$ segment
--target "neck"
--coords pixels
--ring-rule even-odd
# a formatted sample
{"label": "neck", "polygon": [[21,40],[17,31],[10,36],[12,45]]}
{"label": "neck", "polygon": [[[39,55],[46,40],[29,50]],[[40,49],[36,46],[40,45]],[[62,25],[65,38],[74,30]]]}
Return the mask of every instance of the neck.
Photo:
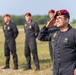
{"label": "neck", "polygon": [[65,26],[60,28],[60,31],[63,32],[67,31],[69,28],[68,24],[66,25]]}

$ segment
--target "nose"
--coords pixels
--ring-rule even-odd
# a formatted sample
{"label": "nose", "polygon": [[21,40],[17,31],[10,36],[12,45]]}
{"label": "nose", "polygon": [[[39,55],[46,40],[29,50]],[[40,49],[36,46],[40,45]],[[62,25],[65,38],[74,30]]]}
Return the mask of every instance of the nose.
{"label": "nose", "polygon": [[59,20],[59,18],[56,18],[56,22],[60,21]]}
{"label": "nose", "polygon": [[56,18],[56,20],[59,20],[59,18]]}

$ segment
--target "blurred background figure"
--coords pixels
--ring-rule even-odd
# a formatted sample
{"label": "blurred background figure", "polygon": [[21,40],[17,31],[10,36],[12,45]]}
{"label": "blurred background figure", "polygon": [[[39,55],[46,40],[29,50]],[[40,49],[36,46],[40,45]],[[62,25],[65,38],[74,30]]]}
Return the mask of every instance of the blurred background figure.
{"label": "blurred background figure", "polygon": [[3,17],[4,23],[3,28],[5,40],[4,49],[4,53],[6,58],[5,65],[3,68],[4,69],[11,68],[9,66],[10,62],[9,64],[10,60],[10,51],[13,57],[14,67],[13,69],[16,70],[18,69],[18,58],[16,52],[16,44],[15,40],[18,35],[18,30],[15,24],[15,23],[12,22],[9,14],[5,14]]}
{"label": "blurred background figure", "polygon": [[39,31],[39,27],[37,23],[32,20],[32,16],[31,13],[27,12],[25,15],[25,18],[26,22],[24,28],[26,34],[25,38],[26,36],[25,44],[24,55],[25,53],[26,61],[27,61],[26,66],[24,70],[28,70],[31,69],[31,54],[32,52],[34,62],[36,67],[36,70],[40,70],[39,61],[38,57],[37,46],[36,39],[38,35]]}

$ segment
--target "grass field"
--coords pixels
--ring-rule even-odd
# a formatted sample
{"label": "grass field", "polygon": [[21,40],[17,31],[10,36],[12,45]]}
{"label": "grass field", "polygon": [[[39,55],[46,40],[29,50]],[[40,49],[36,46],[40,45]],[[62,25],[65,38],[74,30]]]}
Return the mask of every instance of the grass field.
{"label": "grass field", "polygon": [[[24,27],[24,25],[17,25],[18,29],[23,29]],[[41,28],[46,24],[40,24],[39,27]],[[76,28],[76,24],[71,24],[71,26]],[[2,29],[2,26],[0,24],[0,29]]]}
{"label": "grass field", "polygon": [[[52,62],[50,57],[48,45],[48,42],[42,42],[37,39],[38,53],[39,57],[40,67],[41,70],[39,71],[35,71],[35,66],[33,60],[33,58],[31,63],[32,67],[32,70],[25,71],[23,70],[25,66],[26,62],[26,60],[24,56],[24,44],[25,36],[24,31],[19,31],[19,35],[16,40],[17,50],[18,57],[19,61],[18,59],[19,63],[18,61],[19,65],[19,70],[16,71],[12,70],[13,66],[12,56],[11,55],[10,65],[10,69],[4,70],[1,69],[4,65],[5,61],[4,52],[4,36],[2,31],[0,31],[0,71],[0,75],[52,75],[51,66]],[[23,24],[21,27],[19,24],[18,29],[23,29]],[[43,26],[43,25],[39,25],[41,29]],[[71,25],[74,27],[76,27],[76,25]],[[2,26],[0,26],[0,29],[2,29]]]}
{"label": "grass field", "polygon": [[[19,61],[19,70],[16,71],[12,70],[13,66],[12,56],[11,55],[10,65],[10,69],[4,70],[0,69],[0,75],[52,75],[51,66],[52,63],[51,60],[48,47],[48,42],[42,42],[37,39],[38,51],[40,66],[41,70],[39,71],[35,71],[35,66],[33,60],[33,58],[31,63],[32,67],[32,70],[26,71],[23,70],[25,66],[26,62],[26,60],[24,56],[24,45],[25,35],[23,31],[21,31],[20,30],[19,35],[16,40],[17,50],[18,57]],[[4,37],[3,32],[0,31],[0,68],[2,68],[3,67],[5,62],[4,51]]]}
{"label": "grass field", "polygon": [[[24,25],[17,25],[18,29],[23,29],[24,27]],[[40,24],[39,26],[41,29],[44,25],[45,24]],[[2,25],[0,25],[0,29],[2,29]]]}

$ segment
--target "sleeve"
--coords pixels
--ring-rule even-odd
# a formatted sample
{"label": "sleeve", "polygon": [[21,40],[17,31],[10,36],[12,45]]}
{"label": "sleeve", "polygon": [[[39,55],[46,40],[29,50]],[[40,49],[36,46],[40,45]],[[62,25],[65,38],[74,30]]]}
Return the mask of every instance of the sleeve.
{"label": "sleeve", "polygon": [[44,26],[40,31],[38,37],[39,40],[42,41],[50,41],[51,39],[50,32],[47,30],[49,29]]}
{"label": "sleeve", "polygon": [[12,29],[14,33],[14,37],[16,38],[18,36],[19,32],[15,23],[14,23],[10,26],[12,26]]}
{"label": "sleeve", "polygon": [[26,22],[24,25],[24,31],[26,34]]}
{"label": "sleeve", "polygon": [[2,26],[3,32],[5,32],[5,28],[7,27],[4,27],[5,23],[3,23]]}
{"label": "sleeve", "polygon": [[4,33],[5,30],[4,29],[4,24],[2,28]]}
{"label": "sleeve", "polygon": [[36,22],[34,26],[35,32],[35,36],[38,37],[39,29],[39,27],[37,23]]}
{"label": "sleeve", "polygon": [[[75,45],[74,46],[75,46],[75,50],[76,50],[76,28],[75,31],[74,30],[72,34],[73,34],[73,36],[74,38],[73,38],[73,41]],[[76,62],[75,62],[75,69],[76,69]],[[76,52],[76,51],[75,52]]]}
{"label": "sleeve", "polygon": [[74,39],[75,45],[76,43],[76,32],[75,30]]}

